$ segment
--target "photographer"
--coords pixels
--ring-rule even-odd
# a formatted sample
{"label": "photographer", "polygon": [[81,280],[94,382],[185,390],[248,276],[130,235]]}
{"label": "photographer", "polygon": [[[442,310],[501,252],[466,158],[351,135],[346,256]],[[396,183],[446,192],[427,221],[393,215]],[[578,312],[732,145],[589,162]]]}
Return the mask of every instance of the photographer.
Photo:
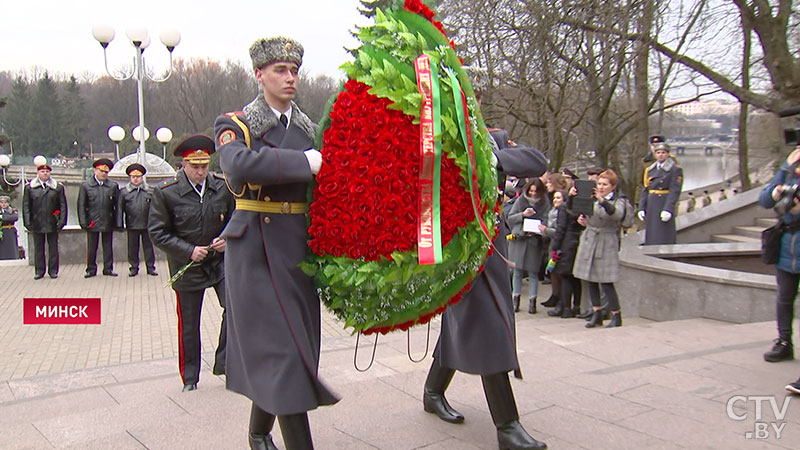
{"label": "photographer", "polygon": [[784,225],[778,259],[776,266],[776,275],[778,288],[777,299],[777,321],[779,337],[774,342],[772,349],[764,354],[764,359],[769,362],[776,362],[793,359],[792,328],[792,322],[794,314],[794,300],[797,294],[800,277],[800,240],[794,239],[794,235],[800,228],[800,203],[794,193],[794,189],[787,191],[789,187],[800,183],[800,168],[798,164],[800,160],[800,145],[795,150],[791,152],[784,163],[771,181],[760,194],[759,203],[765,208],[774,208],[781,215],[779,219]]}

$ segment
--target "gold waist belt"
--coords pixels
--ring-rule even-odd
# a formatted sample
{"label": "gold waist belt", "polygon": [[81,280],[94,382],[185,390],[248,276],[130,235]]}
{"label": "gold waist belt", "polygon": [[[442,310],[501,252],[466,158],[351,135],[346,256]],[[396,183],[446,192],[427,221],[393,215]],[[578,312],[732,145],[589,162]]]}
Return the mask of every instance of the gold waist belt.
{"label": "gold waist belt", "polygon": [[668,190],[649,190],[648,192],[652,194],[656,194],[661,195],[668,194],[671,192]]}
{"label": "gold waist belt", "polygon": [[242,210],[263,213],[288,214],[303,214],[307,212],[309,206],[305,203],[295,202],[269,202],[256,200],[236,199],[235,201],[237,210]]}
{"label": "gold waist belt", "polygon": [[2,228],[5,229],[15,228],[16,227],[12,224],[10,225],[3,225]]}

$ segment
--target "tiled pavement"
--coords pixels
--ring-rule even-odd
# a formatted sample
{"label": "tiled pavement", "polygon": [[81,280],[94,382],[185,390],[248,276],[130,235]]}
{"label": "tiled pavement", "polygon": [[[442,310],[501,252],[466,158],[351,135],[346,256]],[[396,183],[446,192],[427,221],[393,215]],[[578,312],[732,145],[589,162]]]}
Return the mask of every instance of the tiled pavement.
{"label": "tiled pavement", "polygon": [[[32,280],[32,267],[4,262],[0,266],[4,289],[0,302],[0,449],[245,449],[249,401],[224,389],[224,377],[213,376],[205,365],[198,391],[182,394],[176,361],[176,321],[173,292],[163,286],[167,267],[159,266],[160,277],[137,276],[101,277],[83,280],[81,266],[65,266],[58,280]],[[553,449],[800,449],[800,397],[791,397],[784,419],[776,421],[769,397],[779,410],[785,399],[784,385],[800,376],[800,361],[766,364],[761,356],[774,336],[774,322],[737,325],[701,319],[663,323],[625,317],[623,328],[587,330],[582,321],[519,313],[517,327],[519,354],[525,379],[512,381],[524,426]],[[410,362],[408,352],[417,360],[425,353],[426,328],[379,337],[374,365],[364,373],[354,370],[355,339],[329,315],[324,313],[321,376],[343,396],[339,404],[309,413],[317,449],[489,449],[498,448],[478,377],[458,373],[447,393],[451,403],[468,417],[465,425],[449,425],[422,411],[421,393],[430,357],[419,363]],[[103,304],[102,326],[23,326],[21,305],[24,297],[101,297]],[[220,312],[212,291],[208,291],[203,314],[203,348],[207,363],[212,359]],[[373,338],[362,338],[357,356],[359,368],[369,364]],[[771,433],[768,439],[746,439],[746,433],[755,431],[757,421],[766,424]],[[766,396],[758,421],[756,404],[745,396]],[[438,332],[438,322],[433,322],[430,339],[432,347]],[[780,440],[772,427],[784,423]],[[284,448],[276,426],[276,443]],[[741,422],[728,417],[748,415]]]}

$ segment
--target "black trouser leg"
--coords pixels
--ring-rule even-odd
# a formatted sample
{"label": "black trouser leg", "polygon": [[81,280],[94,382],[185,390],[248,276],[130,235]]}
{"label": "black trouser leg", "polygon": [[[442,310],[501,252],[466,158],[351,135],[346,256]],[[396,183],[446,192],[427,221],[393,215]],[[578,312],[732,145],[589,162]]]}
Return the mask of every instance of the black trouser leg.
{"label": "black trouser leg", "polygon": [[253,402],[251,410],[248,439],[251,450],[277,450],[277,448],[272,440],[271,433],[276,417],[260,408]]}
{"label": "black trouser leg", "polygon": [[225,365],[227,335],[226,312],[226,302],[225,279],[213,286],[219,300],[219,303],[222,309],[222,317],[218,341],[218,346],[215,354],[214,373],[224,373]]}
{"label": "black trouser leg", "polygon": [[601,289],[603,298],[605,298],[607,305],[608,311],[619,311],[620,309],[619,299],[613,283],[600,283],[600,289]]}
{"label": "black trouser leg", "polygon": [[95,232],[87,231],[87,256],[86,273],[92,275],[97,273],[97,268],[96,259],[99,241],[99,233]]}
{"label": "black trouser leg", "polygon": [[449,405],[444,394],[452,379],[455,373],[455,370],[443,367],[436,358],[434,358],[426,380],[424,388],[423,403],[424,410],[435,414],[442,420],[452,423],[460,423],[464,421],[464,416]]}
{"label": "black trouser leg", "polygon": [[560,296],[562,304],[564,308],[569,308],[571,304],[574,290],[574,284],[572,275],[561,275],[561,294]]}
{"label": "black trouser leg", "polygon": [[300,413],[302,414],[282,415],[278,417],[280,427],[284,443],[286,450],[313,450],[313,443],[307,413]]}
{"label": "black trouser leg", "polygon": [[582,301],[582,282],[570,274],[570,277],[572,281],[573,289],[573,303],[576,309],[580,310],[580,308]]}
{"label": "black trouser leg", "polygon": [[112,230],[107,232],[102,232],[101,235],[103,250],[103,273],[106,274],[113,272],[113,234]]}
{"label": "black trouser leg", "polygon": [[140,232],[142,249],[144,256],[146,267],[147,273],[155,273],[155,257],[154,248],[151,239],[147,230],[141,230]]}
{"label": "black trouser leg", "polygon": [[777,322],[779,338],[784,341],[792,343],[792,323],[794,316],[794,303],[798,290],[798,283],[800,280],[800,274],[796,274],[776,269],[777,272],[776,276],[778,289],[777,298]]}
{"label": "black trouser leg", "polygon": [[44,276],[46,271],[45,262],[45,234],[41,233],[32,233],[33,240],[34,246],[33,252],[33,256],[35,271],[35,275],[38,277]]}
{"label": "black trouser leg", "polygon": [[184,385],[198,384],[201,362],[201,351],[200,328],[202,305],[204,290],[198,291],[176,291],[178,320],[179,356],[179,368]]}
{"label": "black trouser leg", "polygon": [[131,273],[136,273],[139,269],[139,243],[142,232],[141,230],[129,230],[126,232],[127,236],[127,255]]}
{"label": "black trouser leg", "polygon": [[45,237],[46,237],[48,250],[48,274],[52,276],[58,275],[59,269],[59,261],[58,238],[58,232],[54,232],[50,233],[47,233]]}

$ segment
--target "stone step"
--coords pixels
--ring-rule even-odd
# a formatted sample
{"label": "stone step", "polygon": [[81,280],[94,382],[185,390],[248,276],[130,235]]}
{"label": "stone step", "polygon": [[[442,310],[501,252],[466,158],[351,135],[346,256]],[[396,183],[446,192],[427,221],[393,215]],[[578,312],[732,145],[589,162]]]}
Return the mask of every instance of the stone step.
{"label": "stone step", "polygon": [[741,235],[737,234],[715,234],[711,236],[711,242],[714,243],[737,242],[741,243],[752,242],[759,242],[761,237],[755,238]]}
{"label": "stone step", "polygon": [[756,226],[750,225],[752,226],[736,226],[732,228],[734,233],[742,236],[760,239],[762,231],[767,227],[760,226]]}
{"label": "stone step", "polygon": [[773,217],[769,217],[771,218],[756,218],[755,221],[755,225],[760,226],[766,228],[773,226],[777,221],[777,218]]}

